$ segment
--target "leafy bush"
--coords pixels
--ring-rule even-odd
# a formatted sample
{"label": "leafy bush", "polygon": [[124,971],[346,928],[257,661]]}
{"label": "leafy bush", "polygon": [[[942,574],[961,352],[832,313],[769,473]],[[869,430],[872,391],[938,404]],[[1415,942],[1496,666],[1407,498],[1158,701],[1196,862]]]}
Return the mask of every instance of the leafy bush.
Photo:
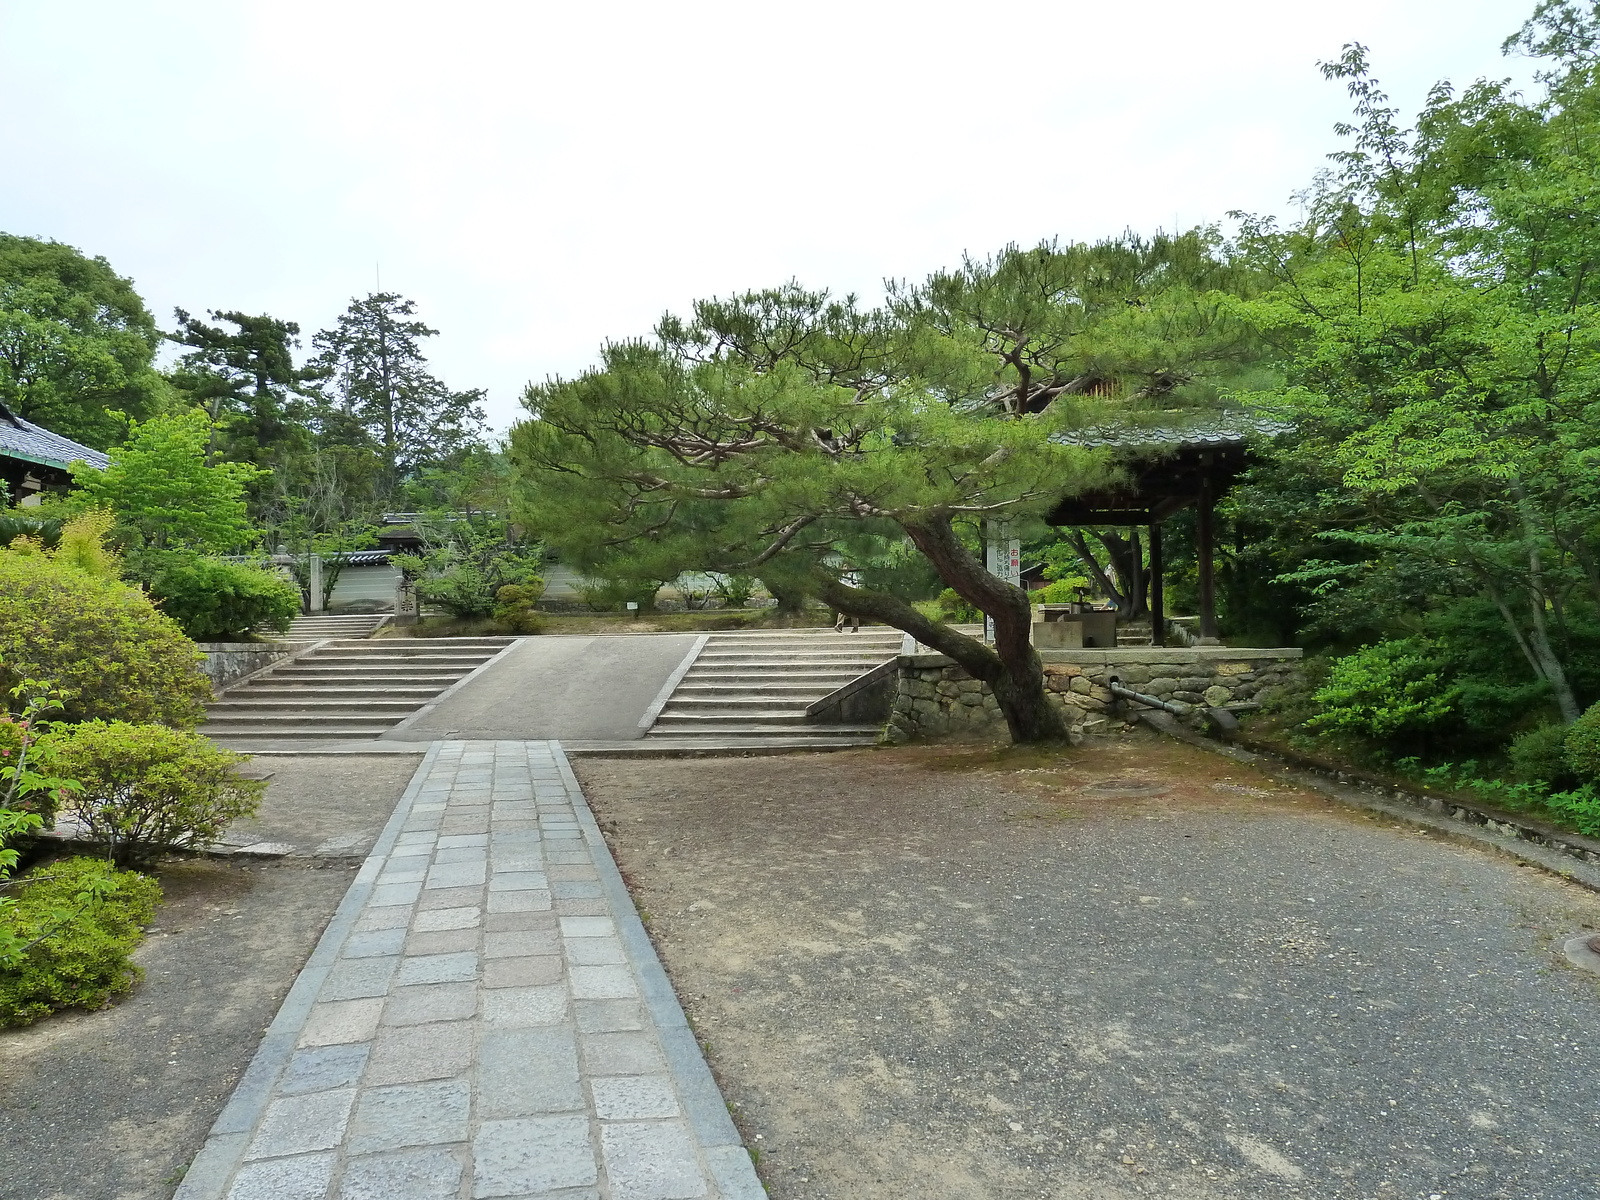
{"label": "leafy bush", "polygon": [[19,538],[29,538],[47,549],[53,549],[58,545],[64,522],[58,518],[34,516],[15,511],[0,512],[0,548],[9,545]]}
{"label": "leafy bush", "polygon": [[44,768],[81,786],[63,804],[83,825],[89,837],[106,845],[110,856],[120,867],[146,862],[171,849],[203,846],[215,840],[232,820],[255,813],[266,782],[238,777],[233,768],[248,757],[221,749],[199,734],[152,725],[92,721],[53,732],[40,740],[39,750]]}
{"label": "leafy bush", "polygon": [[946,588],[938,594],[936,604],[939,615],[944,621],[956,623],[971,623],[982,619],[982,612],[966,601],[952,588]]}
{"label": "leafy bush", "polygon": [[106,509],[91,508],[65,521],[62,525],[53,551],[56,561],[76,568],[96,577],[114,579],[121,577],[122,564],[117,554],[107,548],[106,542],[116,524],[115,515]]}
{"label": "leafy bush", "polygon": [[496,604],[492,614],[495,620],[512,632],[530,634],[539,632],[543,626],[533,606],[543,594],[544,586],[542,579],[527,584],[502,586],[496,593]]}
{"label": "leafy bush", "polygon": [[273,570],[180,551],[141,556],[139,570],[161,610],[179,623],[186,635],[200,642],[236,639],[261,630],[284,632],[301,610],[300,589]]}
{"label": "leafy bush", "polygon": [[576,587],[586,606],[597,613],[622,610],[629,601],[636,602],[642,612],[655,609],[655,598],[662,585],[661,581],[643,581],[617,578],[607,579],[586,578],[578,581]]}
{"label": "leafy bush", "polygon": [[1565,725],[1547,724],[1528,731],[1515,738],[1509,747],[1508,754],[1515,776],[1520,780],[1539,784],[1548,788],[1560,789],[1576,786],[1578,781],[1566,759],[1564,745],[1568,730]]}
{"label": "leafy bush", "polygon": [[1587,836],[1600,837],[1600,794],[1592,787],[1585,787],[1554,793],[1544,798],[1543,805],[1563,824]]}
{"label": "leafy bush", "polygon": [[753,576],[738,574],[713,574],[714,591],[725,608],[742,608],[746,606],[754,594],[756,581]]}
{"label": "leafy bush", "polygon": [[1424,740],[1453,716],[1456,691],[1441,679],[1441,667],[1432,646],[1419,638],[1380,642],[1334,661],[1326,684],[1314,694],[1321,711],[1307,722],[1310,727],[1352,734],[1372,742],[1388,754],[1414,752],[1417,738]]}
{"label": "leafy bush", "polygon": [[0,1026],[26,1024],[56,1009],[71,1006],[95,1008],[130,990],[143,974],[128,958],[161,898],[158,884],[145,875],[118,871],[100,859],[78,858],[48,864],[20,881],[15,903],[0,914],[6,940],[19,950],[0,970]]}
{"label": "leafy bush", "polygon": [[1086,579],[1081,575],[1053,580],[1044,586],[1029,593],[1029,598],[1032,603],[1039,604],[1047,603],[1052,604],[1070,603],[1080,599],[1079,588],[1086,585]]}
{"label": "leafy bush", "polygon": [[116,580],[97,577],[45,556],[0,549],[0,689],[8,690],[24,679],[39,679],[62,691],[65,704],[62,715],[67,720],[105,718],[188,727],[198,722],[212,693],[195,648],[174,620],[158,612],[142,591]]}
{"label": "leafy bush", "polygon": [[1566,764],[1579,781],[1586,784],[1600,783],[1600,703],[1587,709],[1575,722],[1565,728],[1563,747]]}

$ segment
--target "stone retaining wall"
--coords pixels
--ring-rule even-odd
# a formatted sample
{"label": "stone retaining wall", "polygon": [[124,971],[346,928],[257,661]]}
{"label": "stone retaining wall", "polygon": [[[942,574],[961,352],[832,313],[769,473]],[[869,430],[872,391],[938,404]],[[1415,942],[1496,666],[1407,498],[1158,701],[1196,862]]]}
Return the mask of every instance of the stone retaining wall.
{"label": "stone retaining wall", "polygon": [[[1216,707],[1258,700],[1267,689],[1283,684],[1294,672],[1303,652],[1297,648],[1250,649],[1208,646],[1188,648],[1140,648],[1040,651],[1050,697],[1062,708],[1071,729],[1080,734],[1086,721],[1109,708],[1113,697],[1106,684],[1114,677],[1127,687],[1160,699]],[[932,652],[900,656],[896,692],[885,736],[891,741],[976,739],[991,740],[1005,737],[1005,723],[987,685],[973,679],[949,658]]]}
{"label": "stone retaining wall", "polygon": [[210,680],[214,692],[219,693],[235,682],[282,659],[286,658],[312,645],[310,641],[275,641],[243,643],[197,643],[197,647],[204,655],[201,667]]}

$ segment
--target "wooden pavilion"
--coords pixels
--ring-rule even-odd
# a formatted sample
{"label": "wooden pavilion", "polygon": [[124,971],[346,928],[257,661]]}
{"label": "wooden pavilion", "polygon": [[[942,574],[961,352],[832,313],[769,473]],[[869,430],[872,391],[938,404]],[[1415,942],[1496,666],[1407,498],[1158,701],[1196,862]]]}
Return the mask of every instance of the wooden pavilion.
{"label": "wooden pavilion", "polygon": [[1150,573],[1148,595],[1153,645],[1164,645],[1165,621],[1163,589],[1162,522],[1192,504],[1196,508],[1200,643],[1213,645],[1218,637],[1215,598],[1213,511],[1216,503],[1252,460],[1250,443],[1289,431],[1287,422],[1237,412],[1169,426],[1096,428],[1057,436],[1061,442],[1111,450],[1128,473],[1125,485],[1065,497],[1045,518],[1051,526],[1147,526]]}

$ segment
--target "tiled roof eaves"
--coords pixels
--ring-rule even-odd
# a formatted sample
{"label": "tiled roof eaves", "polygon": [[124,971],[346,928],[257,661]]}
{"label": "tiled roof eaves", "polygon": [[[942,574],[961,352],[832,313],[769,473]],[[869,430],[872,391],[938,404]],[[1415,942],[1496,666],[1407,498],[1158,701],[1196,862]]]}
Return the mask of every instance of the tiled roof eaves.
{"label": "tiled roof eaves", "polygon": [[1103,426],[1056,433],[1051,439],[1061,444],[1100,448],[1132,449],[1165,447],[1242,445],[1255,438],[1271,438],[1291,431],[1294,425],[1286,420],[1249,414],[1229,414],[1185,425],[1155,426]]}
{"label": "tiled roof eaves", "polygon": [[81,461],[92,467],[105,468],[109,462],[108,455],[51,432],[22,418],[8,415],[8,419],[0,419],[0,456],[63,470],[67,469],[73,461]]}

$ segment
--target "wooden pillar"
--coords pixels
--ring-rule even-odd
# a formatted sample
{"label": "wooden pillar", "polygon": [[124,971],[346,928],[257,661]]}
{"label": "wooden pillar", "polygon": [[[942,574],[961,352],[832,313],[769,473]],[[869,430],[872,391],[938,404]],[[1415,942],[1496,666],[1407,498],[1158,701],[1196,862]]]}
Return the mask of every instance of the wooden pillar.
{"label": "wooden pillar", "polygon": [[1202,474],[1197,509],[1197,552],[1200,638],[1214,641],[1219,637],[1215,608],[1214,536],[1213,525],[1214,494],[1211,474],[1207,471]]}
{"label": "wooden pillar", "polygon": [[1148,538],[1150,569],[1148,591],[1148,604],[1151,621],[1151,645],[1158,647],[1164,646],[1164,601],[1162,543],[1161,523],[1153,521],[1149,527]]}

